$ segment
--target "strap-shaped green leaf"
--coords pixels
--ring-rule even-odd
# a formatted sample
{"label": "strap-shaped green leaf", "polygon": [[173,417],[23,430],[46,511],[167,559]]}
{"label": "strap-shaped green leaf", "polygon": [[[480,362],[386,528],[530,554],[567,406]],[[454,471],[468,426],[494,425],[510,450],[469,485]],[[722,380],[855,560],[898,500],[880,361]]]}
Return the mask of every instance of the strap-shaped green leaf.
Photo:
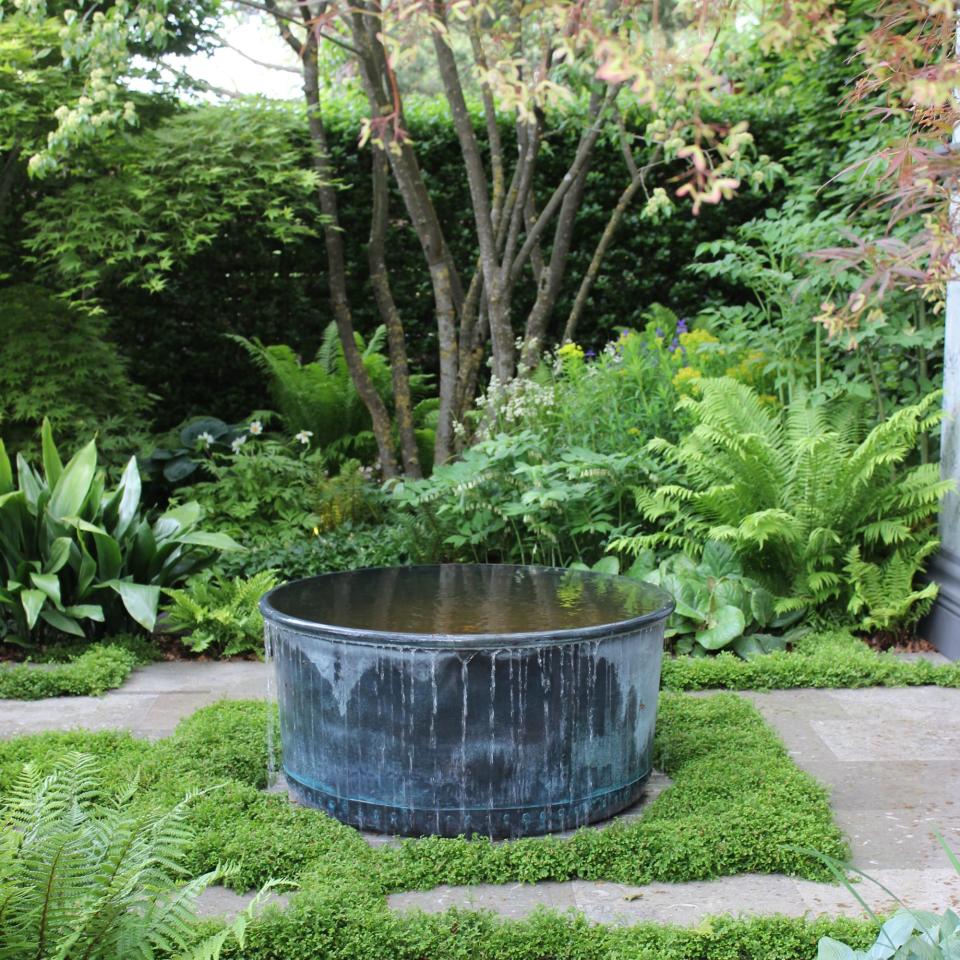
{"label": "strap-shaped green leaf", "polygon": [[34,587],[43,592],[52,602],[58,606],[62,604],[61,597],[60,582],[57,574],[47,573],[37,573],[35,572],[30,574],[30,580]]}
{"label": "strap-shaped green leaf", "polygon": [[55,444],[49,419],[45,417],[42,424],[41,433],[42,459],[46,482],[52,488],[57,484],[63,471],[63,465]]}
{"label": "strap-shaped green leaf", "polygon": [[97,455],[95,441],[91,440],[70,460],[53,489],[48,509],[52,517],[59,518],[77,515],[87,497],[96,473]]}
{"label": "strap-shaped green leaf", "polygon": [[47,601],[47,595],[43,591],[36,589],[28,589],[20,591],[20,600],[25,614],[28,629],[32,630],[36,623],[39,615],[43,607]]}
{"label": "strap-shaped green leaf", "polygon": [[134,583],[129,581],[111,580],[102,585],[113,589],[120,597],[127,612],[135,622],[152,632],[155,626],[160,593],[160,588],[156,586]]}
{"label": "strap-shaped green leaf", "polygon": [[4,495],[9,493],[14,489],[13,484],[13,477],[11,464],[2,439],[0,439],[0,495]]}
{"label": "strap-shaped green leaf", "polygon": [[73,636],[84,637],[85,635],[83,630],[75,619],[56,610],[47,608],[42,611],[40,618],[56,629]]}

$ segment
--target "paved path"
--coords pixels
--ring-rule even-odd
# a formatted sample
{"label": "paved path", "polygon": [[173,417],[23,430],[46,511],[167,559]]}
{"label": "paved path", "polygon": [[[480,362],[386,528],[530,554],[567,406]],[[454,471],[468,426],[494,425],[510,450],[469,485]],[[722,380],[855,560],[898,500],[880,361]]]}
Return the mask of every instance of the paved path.
{"label": "paved path", "polygon": [[[897,689],[779,691],[747,694],[782,738],[795,761],[830,789],[835,817],[850,839],[854,865],[873,875],[913,907],[942,911],[947,905],[960,910],[960,881],[932,836],[936,828],[960,851],[960,690],[924,687]],[[580,910],[592,921],[633,923],[642,920],[695,924],[704,916],[717,913],[752,914],[859,913],[860,907],[845,889],[781,877],[747,875],[705,883],[627,887],[615,884],[582,882],[445,888],[394,895],[389,900],[394,909],[441,910],[454,905],[491,909],[508,917],[523,916],[539,905]],[[160,663],[137,669],[123,687],[100,698],[63,698],[30,702],[0,700],[0,737],[53,729],[127,729],[139,736],[157,738],[169,735],[178,721],[203,706],[223,698],[252,698],[265,696],[267,668],[258,662],[227,663]],[[205,894],[204,910],[217,913],[234,912],[244,900],[219,888]],[[864,882],[859,891],[876,909],[891,907],[887,894]]]}

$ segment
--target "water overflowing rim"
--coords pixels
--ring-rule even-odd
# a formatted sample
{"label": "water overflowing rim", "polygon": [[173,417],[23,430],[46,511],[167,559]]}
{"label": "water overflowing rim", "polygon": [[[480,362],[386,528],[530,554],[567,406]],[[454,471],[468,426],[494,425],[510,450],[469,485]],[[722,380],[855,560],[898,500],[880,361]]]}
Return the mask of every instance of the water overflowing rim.
{"label": "water overflowing rim", "polygon": [[[506,633],[427,633],[380,630],[345,626],[304,619],[280,611],[272,604],[272,598],[279,592],[295,584],[311,581],[323,581],[358,573],[401,569],[406,571],[436,569],[443,564],[422,564],[402,567],[369,567],[348,571],[338,571],[290,581],[273,588],[260,599],[259,608],[266,620],[305,633],[329,638],[334,637],[355,642],[402,647],[455,647],[459,649],[479,646],[496,648],[609,637],[634,631],[645,625],[665,620],[675,609],[675,601],[667,592],[653,584],[645,583],[652,596],[659,594],[662,599],[659,606],[654,610],[629,619],[582,627]],[[608,580],[622,580],[632,583],[639,583],[626,577],[590,571],[571,571],[566,568],[535,565],[499,564],[462,564],[458,566],[477,568],[496,567],[500,569],[510,567],[563,574],[572,572]]]}

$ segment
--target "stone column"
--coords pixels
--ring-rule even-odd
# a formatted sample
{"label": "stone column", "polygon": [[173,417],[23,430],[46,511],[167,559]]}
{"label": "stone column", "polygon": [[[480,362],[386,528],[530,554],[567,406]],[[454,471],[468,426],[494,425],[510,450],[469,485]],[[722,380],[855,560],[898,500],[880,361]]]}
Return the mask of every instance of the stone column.
{"label": "stone column", "polygon": [[[940,516],[941,551],[930,566],[929,575],[940,584],[940,591],[935,605],[925,624],[924,634],[942,653],[953,659],[960,659],[960,493],[954,492],[947,495],[942,502]],[[941,465],[943,477],[960,481],[960,279],[948,282],[946,306],[946,335],[944,359],[944,407],[946,415],[942,426]]]}

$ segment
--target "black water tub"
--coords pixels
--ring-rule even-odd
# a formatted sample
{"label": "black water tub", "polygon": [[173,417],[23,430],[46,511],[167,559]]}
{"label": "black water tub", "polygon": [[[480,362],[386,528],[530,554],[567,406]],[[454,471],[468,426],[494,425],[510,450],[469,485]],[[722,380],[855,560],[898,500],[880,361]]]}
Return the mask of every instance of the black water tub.
{"label": "black water tub", "polygon": [[292,797],[361,829],[403,835],[519,837],[569,829],[610,816],[637,801],[650,770],[665,620],[674,606],[671,597],[651,585],[615,576],[534,566],[488,565],[439,565],[332,573],[281,585],[262,598],[268,650],[275,666],[284,772]]}

